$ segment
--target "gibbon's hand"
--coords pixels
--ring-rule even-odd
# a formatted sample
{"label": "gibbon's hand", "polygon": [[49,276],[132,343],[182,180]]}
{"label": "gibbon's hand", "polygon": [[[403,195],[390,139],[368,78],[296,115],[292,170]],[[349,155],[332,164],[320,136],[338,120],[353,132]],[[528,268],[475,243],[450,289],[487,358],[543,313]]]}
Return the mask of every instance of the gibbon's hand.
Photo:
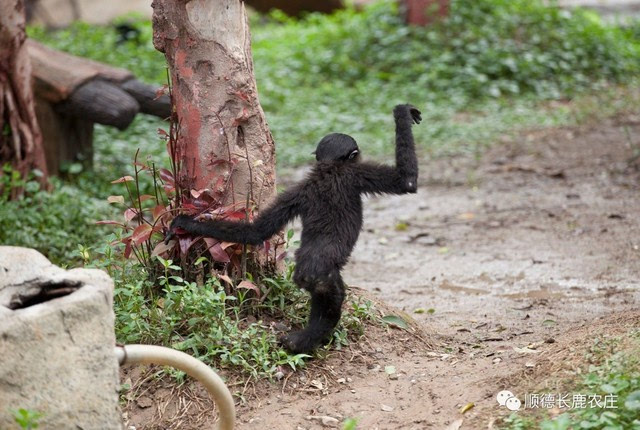
{"label": "gibbon's hand", "polygon": [[421,112],[418,109],[411,105],[406,105],[409,107],[409,111],[412,118],[415,124],[419,124],[422,120],[421,116]]}
{"label": "gibbon's hand", "polygon": [[394,111],[394,116],[396,119],[404,117],[409,117],[413,123],[418,124],[422,121],[421,112],[417,108],[410,104],[403,104],[395,106]]}
{"label": "gibbon's hand", "polygon": [[166,244],[175,237],[178,229],[182,230],[186,230],[186,228],[189,224],[193,222],[193,217],[183,214],[182,214],[175,217],[172,222],[164,242]]}

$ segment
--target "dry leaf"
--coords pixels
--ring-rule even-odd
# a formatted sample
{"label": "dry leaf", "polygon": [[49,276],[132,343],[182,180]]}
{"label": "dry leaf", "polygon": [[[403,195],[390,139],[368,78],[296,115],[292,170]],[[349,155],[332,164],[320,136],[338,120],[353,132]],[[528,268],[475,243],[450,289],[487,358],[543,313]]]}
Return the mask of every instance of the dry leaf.
{"label": "dry leaf", "polygon": [[532,349],[531,349],[528,347],[519,348],[517,347],[513,347],[513,350],[519,353],[524,354],[539,353],[539,351]]}
{"label": "dry leaf", "polygon": [[468,403],[460,409],[460,413],[463,414],[474,407],[476,405],[472,402]]}
{"label": "dry leaf", "polygon": [[475,214],[470,212],[459,214],[457,218],[461,220],[471,220],[475,218]]}

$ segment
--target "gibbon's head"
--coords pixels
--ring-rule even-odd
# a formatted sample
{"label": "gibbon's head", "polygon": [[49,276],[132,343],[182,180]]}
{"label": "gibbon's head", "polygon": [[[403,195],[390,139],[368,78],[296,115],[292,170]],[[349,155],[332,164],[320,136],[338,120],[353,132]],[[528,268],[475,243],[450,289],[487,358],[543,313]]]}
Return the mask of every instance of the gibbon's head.
{"label": "gibbon's head", "polygon": [[357,143],[352,137],[345,134],[337,133],[332,133],[322,138],[314,152],[317,162],[343,161],[354,162],[359,161],[359,151]]}

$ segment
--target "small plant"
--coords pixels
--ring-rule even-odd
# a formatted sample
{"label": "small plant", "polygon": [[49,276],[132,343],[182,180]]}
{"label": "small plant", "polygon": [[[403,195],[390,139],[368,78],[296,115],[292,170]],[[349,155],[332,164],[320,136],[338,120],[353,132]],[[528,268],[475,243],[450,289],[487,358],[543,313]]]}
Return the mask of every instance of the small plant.
{"label": "small plant", "polygon": [[[105,220],[97,223],[117,226],[124,232],[119,240],[123,245],[123,258],[134,256],[147,271],[152,280],[163,269],[158,267],[156,257],[161,257],[160,262],[170,258],[181,268],[182,274],[187,280],[204,279],[208,276],[222,276],[230,280],[229,276],[243,279],[243,285],[258,291],[246,278],[253,274],[251,262],[257,262],[257,253],[264,253],[266,264],[255,264],[257,270],[272,266],[285,255],[278,247],[286,243],[282,240],[266,241],[263,248],[251,249],[245,245],[230,243],[207,237],[176,236],[170,239],[166,236],[171,221],[178,212],[201,218],[220,218],[228,220],[251,220],[253,203],[248,195],[244,208],[233,200],[232,178],[239,160],[228,152],[228,157],[215,160],[212,164],[228,166],[226,171],[210,179],[211,187],[203,189],[193,189],[194,179],[188,175],[183,165],[185,158],[184,142],[178,139],[179,126],[175,109],[170,117],[169,132],[159,129],[160,136],[165,140],[171,169],[156,167],[155,163],[144,163],[138,160],[139,149],[134,158],[134,176],[126,175],[114,180],[111,184],[124,184],[126,192],[122,195],[113,195],[108,198],[109,203],[124,204],[124,221]],[[141,189],[141,176],[146,173],[150,178],[150,193],[144,193]],[[222,123],[220,132],[227,137]],[[172,101],[171,85],[167,90]]]}
{"label": "small plant", "polygon": [[356,430],[357,428],[357,424],[358,420],[353,418],[347,418],[344,422],[342,428],[342,430]]}
{"label": "small plant", "polygon": [[151,281],[144,279],[134,282],[117,281],[115,291],[116,313],[116,332],[119,340],[126,342],[149,342],[160,343],[191,354],[215,366],[237,368],[253,376],[272,377],[283,365],[295,370],[303,364],[304,355],[290,355],[277,346],[277,334],[272,325],[258,317],[271,317],[264,310],[250,317],[243,312],[244,304],[238,297],[226,293],[219,280],[210,278],[201,286],[170,274],[180,270],[169,260],[161,260],[166,274],[158,277],[158,285],[162,286],[162,294],[146,299],[145,289],[155,291]]}
{"label": "small plant", "polygon": [[340,328],[334,332],[333,336],[334,346],[338,349],[349,344],[348,338],[358,338],[364,335],[364,331],[366,322],[376,321],[374,310],[374,306],[372,302],[361,297],[349,294],[346,301],[348,308],[347,312],[343,313],[340,323]]}
{"label": "small plant", "polygon": [[39,412],[27,409],[21,408],[12,412],[15,422],[19,425],[21,429],[28,430],[35,429],[39,427],[38,421],[43,417],[43,414]]}
{"label": "small plant", "polygon": [[0,170],[0,203],[9,201],[25,195],[32,195],[40,190],[41,186],[39,182],[35,179],[42,177],[42,173],[38,170],[34,170],[29,174],[27,178],[23,178],[20,172],[12,168],[9,163],[5,163]]}
{"label": "small plant", "polygon": [[[604,396],[615,396],[616,402],[606,407],[589,407],[572,409],[551,419],[535,414],[523,415],[523,411],[511,415],[504,420],[507,430],[539,429],[546,430],[614,430],[640,430],[640,358],[640,345],[637,334],[631,333],[630,336],[602,339],[597,339],[585,354],[585,361],[590,364],[581,380],[572,382],[576,393]],[[626,342],[626,346],[622,349],[620,345]]]}
{"label": "small plant", "polygon": [[[141,264],[131,262],[124,267],[111,272],[115,282],[114,305],[116,316],[116,338],[123,343],[151,343],[165,345],[188,353],[219,369],[226,368],[249,376],[271,378],[286,368],[293,370],[305,365],[306,354],[290,354],[279,346],[277,339],[287,328],[303,326],[308,316],[308,295],[291,281],[292,265],[286,264],[284,274],[262,279],[253,286],[259,291],[250,290],[252,294],[246,294],[247,290],[239,285],[232,290],[219,278],[208,278],[201,286],[180,276],[181,268],[171,261],[157,257],[162,270],[156,280],[150,280]],[[334,335],[333,344],[339,348],[360,337],[367,321],[376,321],[375,310],[371,302],[350,295],[347,300],[348,306]],[[100,265],[114,267],[114,261],[102,261]]]}

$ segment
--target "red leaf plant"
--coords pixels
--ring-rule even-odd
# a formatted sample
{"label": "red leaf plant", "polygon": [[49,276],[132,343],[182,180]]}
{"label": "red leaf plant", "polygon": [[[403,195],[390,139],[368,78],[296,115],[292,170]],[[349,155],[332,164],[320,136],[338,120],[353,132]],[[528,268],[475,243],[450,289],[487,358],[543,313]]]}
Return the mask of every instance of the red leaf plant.
{"label": "red leaf plant", "polygon": [[[251,220],[253,216],[249,198],[245,203],[247,207],[239,207],[237,203],[225,204],[233,193],[232,177],[239,160],[228,155],[228,159],[212,159],[210,166],[227,165],[229,169],[220,169],[223,173],[208,178],[212,188],[194,189],[190,186],[194,181],[187,179],[183,163],[185,151],[178,140],[179,128],[174,111],[171,117],[169,132],[159,129],[159,136],[166,141],[170,164],[169,168],[159,168],[153,163],[144,163],[138,160],[139,150],[135,154],[133,165],[134,169],[133,176],[126,175],[111,182],[126,189],[124,195],[115,195],[108,198],[109,203],[124,205],[123,221],[106,220],[96,222],[100,224],[113,225],[123,231],[122,237],[113,244],[120,244],[124,258],[136,258],[147,270],[152,279],[163,271],[156,256],[172,260],[180,265],[184,279],[201,279],[212,274],[222,279],[245,278],[248,270],[253,272],[254,266],[248,268],[248,254],[251,250],[246,246],[209,238],[186,236],[184,231],[177,231],[177,237],[165,244],[164,240],[172,220],[177,214],[182,213],[204,219]],[[274,266],[284,253],[268,242],[257,250],[263,255],[258,260]],[[150,175],[153,183],[152,191],[144,195],[141,191],[140,174]],[[242,287],[253,291],[259,296],[259,288],[247,281]],[[193,264],[204,256],[209,257],[206,264]]]}

